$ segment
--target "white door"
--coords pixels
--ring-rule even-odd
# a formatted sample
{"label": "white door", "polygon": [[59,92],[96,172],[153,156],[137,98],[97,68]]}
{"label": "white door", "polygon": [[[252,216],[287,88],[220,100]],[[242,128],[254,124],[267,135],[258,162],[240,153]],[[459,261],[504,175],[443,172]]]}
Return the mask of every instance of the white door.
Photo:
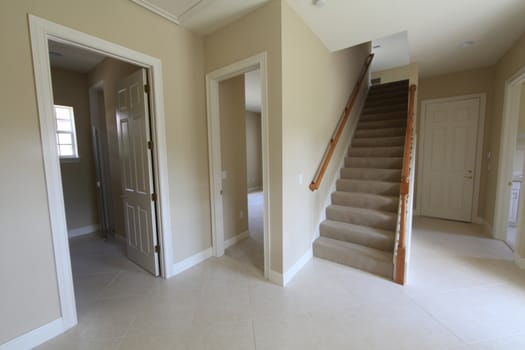
{"label": "white door", "polygon": [[143,68],[117,83],[117,113],[119,148],[122,181],[123,185],[122,196],[125,218],[128,257],[133,261],[156,276],[159,275],[158,253],[156,248],[157,244],[152,168],[152,157],[150,148],[150,135],[149,112],[146,88],[146,72]]}
{"label": "white door", "polygon": [[477,133],[480,112],[479,99],[474,98],[456,101],[428,103],[424,117],[423,164],[421,199],[421,215],[469,222],[472,221],[472,209],[475,175],[475,168]]}

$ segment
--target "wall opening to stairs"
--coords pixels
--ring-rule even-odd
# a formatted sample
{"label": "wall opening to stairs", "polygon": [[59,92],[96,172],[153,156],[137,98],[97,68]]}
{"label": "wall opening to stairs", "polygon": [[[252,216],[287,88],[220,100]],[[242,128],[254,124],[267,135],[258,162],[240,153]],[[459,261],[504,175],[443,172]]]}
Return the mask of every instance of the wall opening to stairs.
{"label": "wall opening to stairs", "polygon": [[367,271],[389,279],[393,279],[394,267],[394,249],[398,219],[401,172],[407,122],[408,88],[408,80],[371,86],[339,178],[336,184],[336,191],[331,194],[332,204],[326,208],[326,220],[320,224],[320,236],[314,243],[314,255],[319,257]]}

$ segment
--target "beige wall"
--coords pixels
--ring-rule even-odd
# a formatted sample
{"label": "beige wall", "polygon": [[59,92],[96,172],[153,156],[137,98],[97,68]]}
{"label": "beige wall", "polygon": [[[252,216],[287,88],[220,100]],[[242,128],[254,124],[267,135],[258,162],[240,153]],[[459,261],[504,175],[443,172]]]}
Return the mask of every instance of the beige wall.
{"label": "beige wall", "polygon": [[[490,150],[490,135],[493,123],[493,116],[492,109],[494,88],[493,90],[494,68],[483,68],[473,70],[421,79],[419,83],[418,105],[421,107],[421,102],[430,99],[435,99],[480,93],[486,93],[486,101],[483,149],[480,179],[480,188],[485,189],[487,185],[487,179],[490,173],[497,173],[495,162],[488,160],[487,155]],[[478,213],[473,213],[473,218],[479,215],[487,220],[486,211],[486,206],[493,206],[487,200],[487,191],[480,190]],[[417,162],[421,161],[419,150],[421,143],[419,139]],[[421,115],[418,113],[417,125],[421,125]],[[419,174],[416,173],[416,179]]]}
{"label": "beige wall", "polygon": [[[321,216],[325,209],[325,202],[329,195],[330,188],[339,172],[339,162],[346,152],[344,145],[349,136],[348,129],[344,135],[320,189],[311,193],[308,186],[315,173],[330,138],[370,50],[370,45],[366,44],[355,48],[330,53],[323,44],[286,2],[282,3],[282,22],[283,122],[283,168],[284,270],[289,270],[311,247],[312,240],[318,231]],[[302,175],[303,183],[298,183]]]}
{"label": "beige wall", "polygon": [[372,79],[381,78],[381,84],[398,81],[402,80],[409,79],[410,84],[418,84],[419,74],[418,67],[417,63],[411,63],[411,64],[404,66],[389,69],[381,71],[373,72],[371,75]]}
{"label": "beige wall", "polygon": [[248,231],[247,178],[245,121],[245,107],[244,74],[221,82],[219,86],[220,123],[221,135],[221,156],[223,176],[222,190],[224,229],[224,240],[228,239]]}
{"label": "beige wall", "polygon": [[105,128],[104,128],[107,146],[107,153],[108,159],[111,195],[111,213],[114,225],[112,228],[116,234],[125,235],[124,211],[121,198],[122,192],[122,186],[117,129],[116,111],[117,101],[116,91],[118,81],[126,77],[139,68],[139,67],[120,61],[110,58],[106,58],[88,73],[88,81],[90,88],[101,81],[104,99]]}
{"label": "beige wall", "polygon": [[67,160],[61,160],[61,167],[62,183],[68,230],[99,224],[98,218],[97,195],[95,169],[92,147],[87,75],[56,68],[51,71],[52,76],[54,103],[73,107],[74,111],[79,159],[71,161]]}
{"label": "beige wall", "polygon": [[246,111],[245,121],[246,125],[246,152],[247,174],[247,186],[249,191],[262,189],[262,162],[261,117],[261,113]]}
{"label": "beige wall", "polygon": [[273,0],[255,11],[210,35],[205,38],[205,59],[206,73],[263,52],[267,52],[268,106],[270,159],[269,163],[270,175],[270,204],[269,202],[271,221],[269,229],[270,233],[271,269],[278,273],[282,272],[282,136],[281,73],[281,1]]}
{"label": "beige wall", "polygon": [[[0,1],[0,42],[2,49],[0,63],[3,68],[3,79],[10,84],[2,84],[0,99],[2,110],[0,121],[0,158],[2,162],[1,180],[4,185],[0,205],[0,285],[0,344],[58,318],[60,311],[45,183],[27,13],[29,13],[162,59],[165,105],[169,191],[171,203],[168,213],[173,224],[174,259],[178,262],[211,246],[208,169],[207,162],[207,136],[205,106],[203,39],[126,0],[104,0],[78,1],[56,0]],[[268,33],[268,25],[258,27],[261,33]]]}

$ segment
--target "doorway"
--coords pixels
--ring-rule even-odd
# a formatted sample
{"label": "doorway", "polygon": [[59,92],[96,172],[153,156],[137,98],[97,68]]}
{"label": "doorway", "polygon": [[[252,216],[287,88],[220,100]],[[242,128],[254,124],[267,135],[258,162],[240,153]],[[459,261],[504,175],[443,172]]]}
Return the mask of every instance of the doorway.
{"label": "doorway", "polygon": [[468,222],[472,222],[477,214],[479,191],[481,154],[485,101],[485,95],[471,95],[435,100],[422,101],[421,128],[421,151],[422,157],[419,163],[418,192],[418,199],[421,215],[426,216]]}
{"label": "doorway", "polygon": [[[259,71],[260,79],[260,105],[262,176],[262,202],[261,207],[264,213],[262,218],[263,228],[262,238],[263,242],[263,263],[264,277],[269,279],[270,263],[270,239],[269,183],[269,153],[267,91],[267,58],[265,52],[230,65],[207,74],[208,136],[211,201],[212,225],[212,243],[215,256],[222,256],[227,245],[233,244],[248,236],[248,232],[236,232],[234,236],[228,238],[234,240],[225,240],[225,214],[229,209],[224,207],[224,188],[230,184],[224,181],[229,175],[228,170],[223,168],[223,155],[232,155],[232,152],[222,152],[224,137],[223,132],[228,131],[221,127],[225,104],[221,104],[220,87],[221,83],[229,81],[231,84],[235,84],[235,80],[242,80],[246,72]],[[247,180],[245,175],[242,184],[233,185],[232,188],[237,189],[241,188],[245,194],[241,196],[241,201],[247,202]],[[242,213],[236,209],[233,217],[246,221],[246,209]],[[244,100],[244,88],[238,92]],[[241,104],[243,119],[245,114],[245,106]],[[241,148],[246,150],[245,140]],[[242,128],[243,140],[245,137],[244,128]],[[246,164],[246,155],[244,154],[244,164]],[[246,174],[246,165],[243,170]]]}
{"label": "doorway", "polygon": [[[517,243],[513,240],[518,240],[518,236],[520,223],[520,214],[516,215],[517,223],[517,227],[513,230],[509,230],[509,217],[513,215],[511,205],[515,202],[512,201],[513,183],[513,174],[515,166],[516,151],[520,146],[521,133],[520,128],[525,129],[525,123],[519,119],[525,119],[525,104],[522,99],[524,94],[523,84],[525,83],[525,67],[523,67],[505,82],[505,87],[503,116],[499,150],[499,159],[496,190],[496,200],[494,214],[493,234],[495,238],[505,241],[511,246]],[[516,209],[518,214],[523,205],[523,196],[517,196],[520,198]],[[517,185],[514,185],[515,193]]]}
{"label": "doorway", "polygon": [[[55,258],[55,262],[62,314],[61,332],[77,324],[77,318],[65,210],[63,197],[59,155],[57,148],[56,121],[53,104],[53,97],[49,57],[49,41],[59,42],[65,45],[137,65],[145,69],[149,82],[150,98],[152,102],[151,113],[152,120],[150,136],[156,146],[152,152],[156,161],[153,164],[154,173],[151,179],[158,193],[168,193],[166,150],[162,87],[162,74],[160,61],[155,58],[91,36],[37,17],[30,14],[29,18],[39,117],[42,146],[44,155],[44,167]],[[169,213],[169,196],[158,196],[153,205],[158,213],[159,252],[161,261],[161,275],[165,278],[171,277],[172,265],[171,224]]]}
{"label": "doorway", "polygon": [[[221,139],[223,174],[227,168],[234,169],[234,174],[229,173],[226,179],[223,175],[223,207],[225,240],[225,254],[238,260],[260,272],[264,272],[264,201],[262,177],[262,146],[260,70],[256,69],[239,76],[221,82],[219,86],[221,117]],[[240,220],[234,233],[240,233],[232,236],[232,224],[236,220]],[[231,193],[238,193],[237,200],[231,201]],[[233,115],[238,115],[235,119],[231,121]],[[238,207],[238,212],[230,208]],[[231,148],[236,139],[236,144]],[[232,175],[238,178],[232,179]]]}

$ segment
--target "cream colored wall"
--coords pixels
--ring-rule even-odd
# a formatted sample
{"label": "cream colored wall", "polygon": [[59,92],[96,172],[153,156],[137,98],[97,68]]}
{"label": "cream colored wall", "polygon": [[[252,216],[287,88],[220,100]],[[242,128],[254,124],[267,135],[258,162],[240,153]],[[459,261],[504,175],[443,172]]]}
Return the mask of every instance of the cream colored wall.
{"label": "cream colored wall", "polygon": [[262,189],[262,162],[261,117],[261,113],[246,111],[245,122],[246,120],[246,152],[247,174],[247,182],[248,190],[255,190]]}
{"label": "cream colored wall", "polygon": [[219,86],[220,122],[221,136],[221,156],[223,176],[222,187],[223,193],[222,197],[223,205],[224,239],[228,239],[248,231],[247,176],[246,151],[245,108],[244,74],[221,82]]}
{"label": "cream colored wall", "polygon": [[398,81],[402,80],[409,79],[410,84],[415,84],[417,85],[419,77],[418,63],[412,63],[405,66],[397,67],[381,71],[373,72],[371,75],[372,79],[381,78],[381,84]]}
{"label": "cream colored wall", "polygon": [[116,93],[118,81],[126,77],[140,68],[128,63],[116,60],[112,58],[106,58],[88,73],[88,77],[89,87],[93,86],[101,81],[103,82],[103,90],[105,109],[105,127],[110,180],[111,184],[111,213],[113,220],[115,233],[121,235],[125,235],[124,211],[121,198],[122,194],[122,187],[117,128],[116,110],[117,104],[117,98]]}
{"label": "cream colored wall", "polygon": [[[127,0],[91,0],[87,2],[60,0],[0,1],[0,42],[2,49],[0,64],[4,68],[2,77],[7,84],[2,84],[0,98],[2,109],[0,120],[0,157],[2,164],[1,180],[4,185],[0,203],[0,285],[0,344],[54,320],[60,316],[60,311],[45,182],[30,42],[28,20],[29,13],[162,59],[165,105],[169,191],[160,195],[170,195],[171,207],[169,213],[173,227],[174,260],[178,262],[211,246],[206,118],[205,113],[204,56],[202,38],[171,23]],[[260,33],[272,32],[271,23],[279,22],[280,17],[273,19],[269,13],[267,25],[256,27]]]}
{"label": "cream colored wall", "polygon": [[[497,172],[495,163],[487,159],[487,153],[490,149],[491,130],[493,123],[493,115],[492,111],[494,88],[493,90],[494,68],[483,68],[433,77],[420,79],[419,85],[418,104],[421,108],[421,102],[425,100],[481,93],[486,93],[486,106],[483,147],[480,181],[480,188],[485,189],[487,185],[487,181],[489,174]],[[486,205],[493,205],[487,201],[487,191],[481,190],[478,205],[478,213],[473,213],[473,217],[478,216],[482,217],[486,219]],[[418,113],[417,125],[421,125],[421,115]],[[419,147],[418,154],[416,158],[417,162],[421,161],[420,151]],[[416,178],[420,175],[416,172]],[[419,140],[419,146],[421,145],[421,140]],[[417,201],[415,205],[417,207]]]}
{"label": "cream colored wall", "polygon": [[[339,118],[370,50],[371,45],[367,44],[354,48],[331,53],[285,1],[282,8],[283,116],[283,188],[284,228],[284,270],[289,270],[311,247],[312,240],[318,231],[321,216],[325,209],[325,204],[332,184],[339,172],[339,161],[346,152],[344,145],[349,136],[348,128],[331,163],[321,187],[317,192],[311,192],[308,186],[314,175]],[[303,183],[298,180],[302,175]]]}
{"label": "cream colored wall", "polygon": [[282,149],[282,122],[281,85],[282,81],[281,72],[281,8],[280,1],[273,0],[253,12],[210,35],[205,38],[205,60],[206,72],[210,72],[249,57],[263,52],[267,53],[267,61],[269,137],[270,201],[269,205],[271,220],[269,229],[270,235],[271,264],[270,269],[278,273],[282,273]]}
{"label": "cream colored wall", "polygon": [[74,111],[79,159],[74,161],[61,161],[61,173],[67,224],[68,230],[99,224],[98,215],[95,169],[92,147],[87,75],[54,68],[52,72],[52,76],[54,103],[73,107]]}

